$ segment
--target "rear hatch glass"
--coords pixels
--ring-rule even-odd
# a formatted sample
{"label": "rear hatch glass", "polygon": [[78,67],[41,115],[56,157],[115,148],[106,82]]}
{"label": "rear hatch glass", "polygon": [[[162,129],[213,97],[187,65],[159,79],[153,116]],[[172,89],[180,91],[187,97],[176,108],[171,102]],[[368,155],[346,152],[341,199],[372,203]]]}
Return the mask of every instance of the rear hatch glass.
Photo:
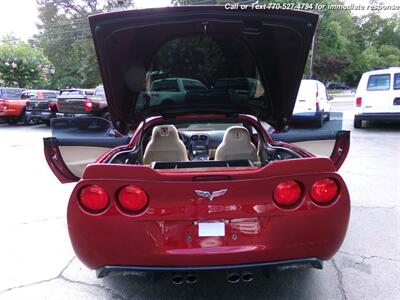
{"label": "rear hatch glass", "polygon": [[370,75],[368,81],[367,85],[367,89],[368,91],[372,91],[389,90],[390,86],[390,74],[381,74],[377,75]]}
{"label": "rear hatch glass", "polygon": [[396,73],[395,75],[394,73],[394,87],[392,87],[396,90],[400,89],[400,73]]}
{"label": "rear hatch glass", "polygon": [[[257,64],[248,48],[237,39],[224,37],[194,36],[175,39],[164,44],[158,51],[153,59],[152,64],[142,88],[135,110],[140,110],[160,106],[177,106],[199,105],[203,106],[215,105],[243,107],[249,105],[257,107],[261,110],[266,110],[268,97],[264,87],[261,83],[259,70]],[[154,94],[154,92],[163,92],[163,94]],[[157,74],[156,79],[151,74]]]}

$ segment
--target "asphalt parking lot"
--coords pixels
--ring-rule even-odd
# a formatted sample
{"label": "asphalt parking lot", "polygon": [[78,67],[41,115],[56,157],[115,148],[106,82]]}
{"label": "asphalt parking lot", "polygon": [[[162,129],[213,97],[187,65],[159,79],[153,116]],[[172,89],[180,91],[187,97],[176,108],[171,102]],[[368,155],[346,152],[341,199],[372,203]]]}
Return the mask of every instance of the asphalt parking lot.
{"label": "asphalt parking lot", "polygon": [[28,126],[0,124],[0,299],[214,299],[400,299],[400,124],[379,124],[363,129],[352,129],[352,104],[344,99],[334,103],[333,110],[343,112],[343,128],[352,130],[350,153],[340,172],[349,187],[352,204],[351,218],[346,238],[340,250],[332,260],[325,263],[323,270],[290,270],[267,277],[257,273],[254,281],[250,283],[229,284],[223,274],[201,274],[198,284],[177,286],[172,285],[168,276],[162,277],[155,283],[147,278],[128,276],[111,276],[104,279],[96,279],[95,274],[80,263],[71,248],[66,225],[66,208],[73,184],[61,185],[48,168],[44,158],[41,138],[49,135],[51,131],[44,125]]}

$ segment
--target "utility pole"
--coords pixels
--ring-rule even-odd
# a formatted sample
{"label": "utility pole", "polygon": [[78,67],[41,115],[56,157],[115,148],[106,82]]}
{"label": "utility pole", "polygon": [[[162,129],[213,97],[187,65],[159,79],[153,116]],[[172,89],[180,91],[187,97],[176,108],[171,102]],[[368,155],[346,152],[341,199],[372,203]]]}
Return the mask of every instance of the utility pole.
{"label": "utility pole", "polygon": [[316,38],[316,31],[313,36],[312,43],[311,51],[310,68],[309,72],[311,80],[312,78],[313,80],[314,76],[313,68],[315,57],[315,52],[316,46],[315,48]]}

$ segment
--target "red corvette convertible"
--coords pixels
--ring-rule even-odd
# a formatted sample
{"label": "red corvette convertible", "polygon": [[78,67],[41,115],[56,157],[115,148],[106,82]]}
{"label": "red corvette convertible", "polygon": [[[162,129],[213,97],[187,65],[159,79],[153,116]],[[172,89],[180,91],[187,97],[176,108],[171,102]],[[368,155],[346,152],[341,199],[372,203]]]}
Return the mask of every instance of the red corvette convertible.
{"label": "red corvette convertible", "polygon": [[[295,137],[289,143],[271,138],[270,129],[283,130],[289,123],[318,18],[317,14],[295,11],[265,10],[226,10],[222,7],[203,7],[199,6],[127,11],[95,15],[89,19],[113,125],[99,118],[82,118],[53,120],[53,131],[66,133],[45,139],[45,153],[49,165],[61,182],[78,182],[70,198],[68,210],[68,228],[73,248],[82,262],[102,277],[112,272],[169,272],[178,274],[173,279],[175,283],[196,281],[198,272],[206,270],[226,270],[230,281],[253,279],[251,269],[262,268],[322,267],[322,261],[332,258],[345,238],[350,212],[350,199],[345,183],[337,171],[346,157],[349,147],[349,133],[344,131],[321,135],[318,142]],[[332,144],[330,151],[323,156],[320,145]],[[77,136],[76,132],[89,134]]]}

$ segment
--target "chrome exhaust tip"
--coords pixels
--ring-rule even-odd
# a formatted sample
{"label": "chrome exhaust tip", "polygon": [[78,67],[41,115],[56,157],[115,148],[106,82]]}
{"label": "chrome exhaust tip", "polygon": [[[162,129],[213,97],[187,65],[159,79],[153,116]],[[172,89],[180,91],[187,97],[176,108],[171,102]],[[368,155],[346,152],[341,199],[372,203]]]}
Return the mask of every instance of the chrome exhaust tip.
{"label": "chrome exhaust tip", "polygon": [[252,273],[248,272],[244,273],[242,275],[242,280],[245,282],[252,282],[254,279],[254,275]]}
{"label": "chrome exhaust tip", "polygon": [[189,273],[191,274],[186,275],[185,280],[188,284],[192,284],[197,283],[198,279],[198,278],[197,274]]}
{"label": "chrome exhaust tip", "polygon": [[232,273],[228,273],[227,278],[228,282],[231,283],[237,283],[239,282],[241,278],[240,274],[233,272]]}
{"label": "chrome exhaust tip", "polygon": [[184,277],[180,274],[176,274],[172,276],[171,281],[174,285],[179,285],[183,284],[184,280]]}

